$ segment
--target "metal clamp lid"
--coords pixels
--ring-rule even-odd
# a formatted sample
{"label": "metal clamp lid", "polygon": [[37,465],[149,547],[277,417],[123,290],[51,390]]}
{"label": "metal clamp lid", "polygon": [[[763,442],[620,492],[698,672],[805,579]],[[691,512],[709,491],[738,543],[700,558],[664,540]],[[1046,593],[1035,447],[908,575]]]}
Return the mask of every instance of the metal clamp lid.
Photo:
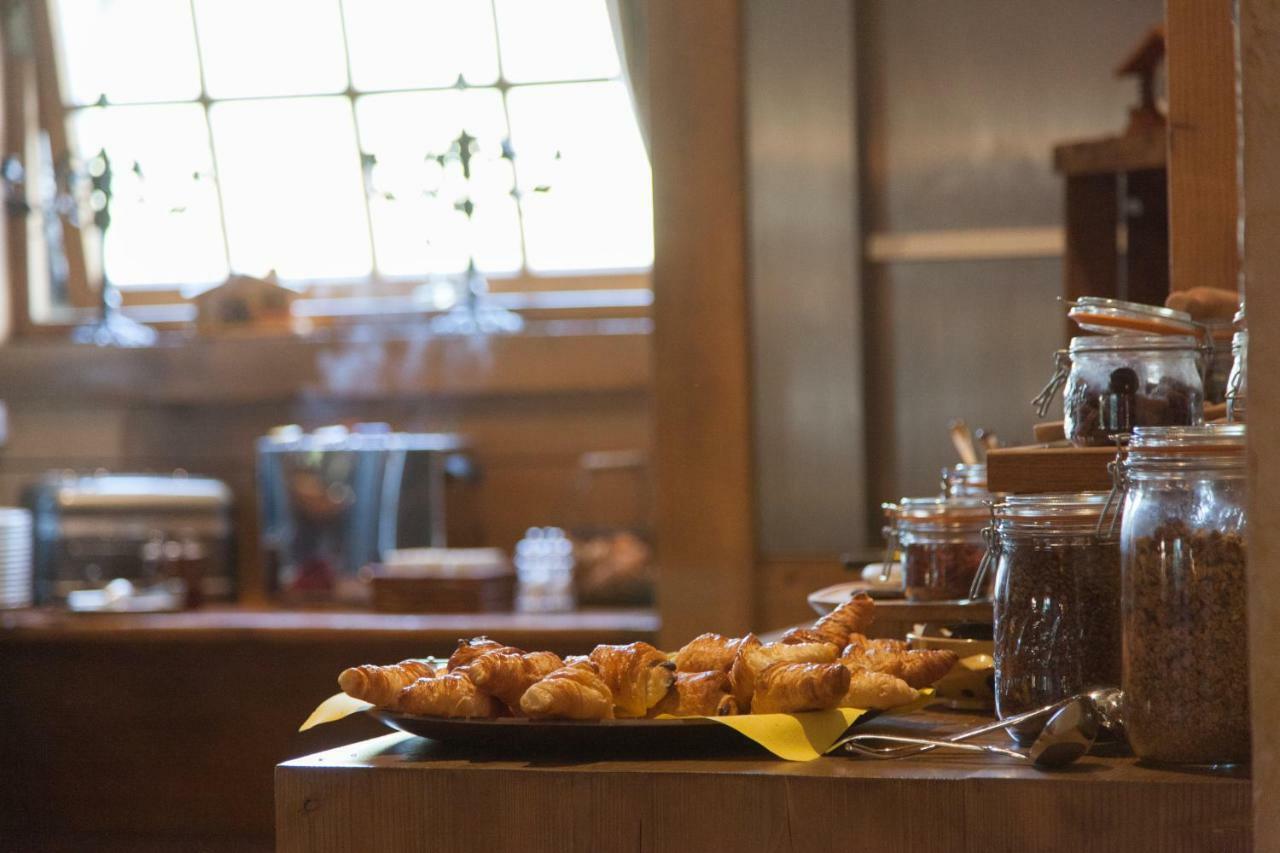
{"label": "metal clamp lid", "polygon": [[1045,417],[1054,398],[1069,378],[1071,362],[1068,350],[1057,350],[1054,354],[1054,371],[1049,381],[1039,393],[1031,402],[1039,418]]}

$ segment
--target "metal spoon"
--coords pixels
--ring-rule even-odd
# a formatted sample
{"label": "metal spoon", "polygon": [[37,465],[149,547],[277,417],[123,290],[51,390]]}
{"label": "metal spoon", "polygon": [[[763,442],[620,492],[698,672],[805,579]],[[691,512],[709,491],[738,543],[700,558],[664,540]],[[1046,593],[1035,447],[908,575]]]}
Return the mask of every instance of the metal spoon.
{"label": "metal spoon", "polygon": [[1072,763],[1085,754],[1093,744],[1098,731],[1098,723],[1088,698],[1084,696],[1069,701],[1054,713],[1026,754],[995,745],[973,744],[957,740],[937,740],[891,735],[865,734],[855,735],[843,742],[845,750],[866,756],[887,759],[905,757],[903,752],[896,748],[885,749],[868,746],[870,742],[884,742],[923,747],[904,754],[915,754],[935,748],[943,748],[997,754],[1031,761],[1034,766],[1045,769],[1060,768]]}

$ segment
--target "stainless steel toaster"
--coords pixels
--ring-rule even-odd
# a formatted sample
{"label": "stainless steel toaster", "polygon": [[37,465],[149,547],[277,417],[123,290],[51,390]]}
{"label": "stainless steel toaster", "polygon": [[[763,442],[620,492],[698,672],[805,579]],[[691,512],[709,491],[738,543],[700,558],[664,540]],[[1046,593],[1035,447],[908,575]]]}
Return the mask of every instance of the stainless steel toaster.
{"label": "stainless steel toaster", "polygon": [[145,586],[163,578],[172,554],[200,553],[201,592],[207,600],[229,600],[235,597],[230,489],[218,479],[185,475],[98,473],[89,475],[53,471],[25,489],[23,503],[32,511],[34,592],[36,603],[61,603],[72,591],[98,588],[119,577]]}

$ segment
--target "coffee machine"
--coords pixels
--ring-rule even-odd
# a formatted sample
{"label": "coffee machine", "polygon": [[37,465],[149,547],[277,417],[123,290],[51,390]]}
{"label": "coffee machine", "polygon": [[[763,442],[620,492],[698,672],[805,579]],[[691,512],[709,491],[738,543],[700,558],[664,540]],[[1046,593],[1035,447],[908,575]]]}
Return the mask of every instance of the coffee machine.
{"label": "coffee machine", "polygon": [[[470,465],[462,439],[454,434],[395,433],[385,424],[357,424],[353,427],[327,426],[306,433],[298,426],[279,427],[257,441],[257,469],[261,539],[269,587],[277,598],[285,603],[360,604],[369,599],[366,567],[381,561],[383,554],[403,545],[441,547],[445,545],[445,477],[467,475]],[[402,492],[413,494],[411,530],[401,532]]]}

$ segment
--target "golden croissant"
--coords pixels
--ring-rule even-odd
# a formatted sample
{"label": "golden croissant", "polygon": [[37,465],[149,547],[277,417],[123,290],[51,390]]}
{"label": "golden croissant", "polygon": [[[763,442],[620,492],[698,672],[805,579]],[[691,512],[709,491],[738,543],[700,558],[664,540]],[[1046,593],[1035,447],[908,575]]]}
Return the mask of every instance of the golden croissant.
{"label": "golden croissant", "polygon": [[484,654],[501,651],[506,653],[523,654],[522,650],[493,641],[485,637],[477,637],[470,640],[458,640],[458,646],[448,659],[447,670],[451,672],[469,664]]}
{"label": "golden croissant", "polygon": [[340,689],[349,696],[383,708],[392,706],[403,689],[421,677],[432,677],[436,673],[431,665],[419,660],[405,660],[398,664],[387,666],[364,665],[344,670],[337,679]]}
{"label": "golden croissant", "polygon": [[408,714],[457,718],[491,718],[496,716],[500,709],[492,697],[478,689],[469,677],[462,673],[451,673],[434,677],[421,678],[403,689],[397,701],[397,709]]}
{"label": "golden croissant", "polygon": [[740,708],[752,708],[752,696],[755,690],[755,683],[759,673],[772,664],[781,662],[792,663],[830,663],[835,661],[839,652],[838,648],[828,643],[774,643],[763,645],[757,640],[753,643],[744,642],[731,667],[730,676],[733,691]]}
{"label": "golden croissant", "polygon": [[886,673],[874,672],[859,668],[850,668],[850,684],[839,706],[874,710],[886,710],[912,702],[919,696],[918,692],[904,681]]}
{"label": "golden croissant", "polygon": [[851,634],[864,634],[874,620],[874,600],[864,593],[859,593],[813,624],[812,630],[826,641],[842,647],[848,643]]}
{"label": "golden croissant", "polygon": [[846,655],[840,659],[851,666],[888,674],[901,679],[913,688],[927,687],[946,675],[958,660],[958,655],[952,650],[923,650],[889,651],[872,647],[865,651]]}
{"label": "golden croissant", "polygon": [[518,655],[500,650],[481,655],[463,668],[478,688],[506,704],[509,708],[518,709],[521,697],[528,688],[543,677],[564,665],[559,656],[549,651],[540,651]]}
{"label": "golden croissant", "polygon": [[675,684],[665,697],[649,711],[649,717],[664,714],[675,716],[725,716],[738,714],[739,709],[736,700],[730,692],[730,682],[727,674],[719,671],[677,672]]}
{"label": "golden croissant", "polygon": [[829,642],[826,636],[810,626],[799,626],[790,629],[783,634],[780,641],[785,644],[822,643]]}
{"label": "golden croissant", "polygon": [[648,643],[637,642],[627,645],[599,645],[589,654],[590,662],[595,664],[603,680],[613,694],[615,716],[622,718],[644,717],[647,711],[665,697],[675,680],[675,665],[660,651]]}
{"label": "golden croissant", "polygon": [[791,713],[835,708],[840,705],[849,689],[852,674],[844,665],[837,663],[792,663],[780,662],[769,665],[757,675],[751,709],[753,713]]}
{"label": "golden croissant", "polygon": [[728,672],[735,655],[746,638],[729,638],[713,633],[705,633],[692,640],[677,652],[674,659],[677,671],[690,673],[712,671]]}
{"label": "golden croissant", "polygon": [[850,636],[848,644],[842,652],[842,658],[866,653],[870,651],[883,652],[906,652],[909,648],[907,641],[892,639],[868,639],[864,634],[856,633]]}
{"label": "golden croissant", "polygon": [[525,691],[519,702],[519,710],[530,719],[597,720],[613,718],[613,695],[590,661],[580,661],[557,669],[533,684]]}

